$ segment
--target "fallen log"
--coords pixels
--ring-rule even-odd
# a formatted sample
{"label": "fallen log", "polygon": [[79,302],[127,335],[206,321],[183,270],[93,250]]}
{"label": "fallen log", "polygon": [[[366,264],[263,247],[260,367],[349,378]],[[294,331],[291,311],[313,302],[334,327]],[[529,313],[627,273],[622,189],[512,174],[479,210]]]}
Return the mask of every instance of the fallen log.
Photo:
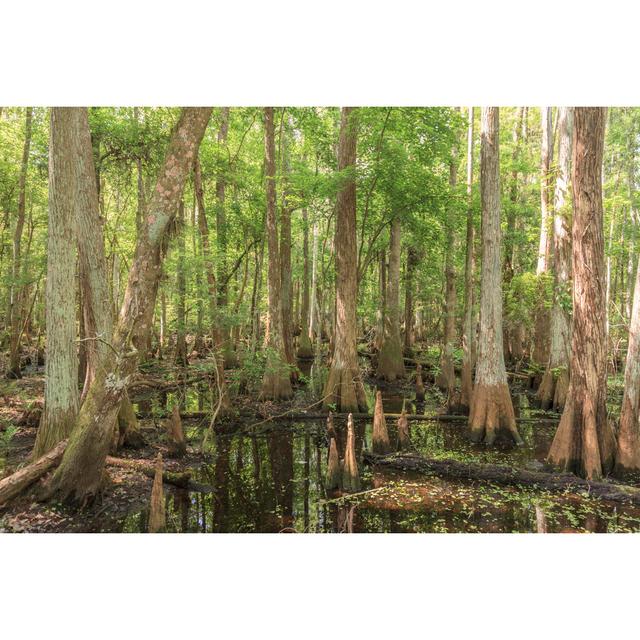
{"label": "fallen log", "polygon": [[501,484],[527,486],[554,492],[574,491],[586,493],[590,496],[612,501],[640,505],[640,488],[634,487],[611,481],[589,481],[578,477],[570,473],[558,473],[527,470],[495,465],[476,463],[465,463],[450,459],[439,460],[426,458],[413,454],[405,454],[385,456],[379,456],[370,452],[364,452],[363,461],[367,464],[461,480],[487,481]]}
{"label": "fallen log", "polygon": [[[106,463],[107,465],[131,469],[138,471],[149,477],[154,478],[156,471],[156,464],[144,460],[136,459],[120,458],[112,456],[107,456]],[[191,484],[191,476],[190,472],[177,473],[164,470],[162,475],[164,484],[165,483],[185,489],[189,489]]]}
{"label": "fallen log", "polygon": [[[238,418],[244,420],[251,419],[255,420],[259,419],[263,422],[274,421],[299,420],[326,420],[328,413],[313,412],[300,412],[268,416],[256,414],[240,414]],[[450,414],[404,414],[408,421],[421,421],[458,422],[466,424],[469,416]],[[560,420],[558,416],[545,417],[516,418],[517,423],[556,423]],[[204,411],[180,412],[181,419],[202,419],[211,417],[211,413]],[[352,413],[353,420],[373,420],[374,415],[367,413]],[[401,417],[402,413],[384,413],[384,418],[396,420]],[[334,413],[333,418],[346,421],[349,414],[345,413]]]}
{"label": "fallen log", "polygon": [[22,468],[0,481],[0,507],[17,496],[32,484],[43,476],[51,469],[57,465],[61,460],[67,445],[67,440],[63,440],[47,453],[42,456],[32,463]]}

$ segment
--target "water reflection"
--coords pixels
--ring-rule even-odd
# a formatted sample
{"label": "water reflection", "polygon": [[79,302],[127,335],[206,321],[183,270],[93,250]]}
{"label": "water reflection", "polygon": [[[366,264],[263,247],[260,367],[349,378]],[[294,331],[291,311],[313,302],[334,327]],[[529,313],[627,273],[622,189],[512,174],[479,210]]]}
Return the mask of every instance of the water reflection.
{"label": "water reflection", "polygon": [[[362,450],[371,448],[372,420],[356,420],[356,455],[362,476],[362,493],[354,497],[326,492],[324,482],[327,470],[328,443],[325,421],[275,424],[268,433],[250,435],[218,433],[212,438],[210,461],[193,472],[194,481],[211,488],[201,493],[167,488],[167,521],[170,532],[314,532],[337,533],[381,532],[573,532],[640,531],[640,509],[569,495],[552,495],[527,489],[455,481],[362,466]],[[423,456],[512,465],[523,468],[537,468],[544,462],[556,425],[546,422],[525,422],[518,425],[526,444],[522,448],[471,446],[465,432],[465,422],[411,421],[410,448]],[[160,392],[145,400],[151,404],[151,412],[162,413],[178,401],[186,411],[206,410],[211,406],[207,386],[191,387]],[[383,402],[386,413],[400,413],[403,408],[410,414],[435,412],[433,397],[424,404],[390,389],[383,389]],[[300,367],[307,387],[324,384],[327,369],[319,361],[307,362]],[[124,531],[146,531],[146,511],[131,514],[121,525]],[[339,452],[342,458],[346,442],[346,420],[334,420]],[[517,402],[522,418],[534,416],[524,399]],[[397,441],[396,420],[387,420],[391,442]]]}

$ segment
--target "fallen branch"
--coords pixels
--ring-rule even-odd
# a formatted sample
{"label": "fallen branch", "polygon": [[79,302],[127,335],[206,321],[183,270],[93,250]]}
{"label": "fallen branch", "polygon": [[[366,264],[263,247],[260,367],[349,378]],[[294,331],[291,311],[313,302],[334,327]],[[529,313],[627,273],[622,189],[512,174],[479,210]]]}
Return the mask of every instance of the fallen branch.
{"label": "fallen branch", "polygon": [[10,500],[16,497],[32,484],[43,476],[51,469],[57,465],[61,460],[67,445],[67,440],[63,440],[51,450],[32,463],[22,468],[0,481],[0,506],[2,506]]}
{"label": "fallen branch", "polygon": [[408,454],[385,456],[378,456],[369,452],[364,452],[363,457],[364,462],[371,465],[435,475],[448,478],[485,481],[509,485],[523,485],[554,492],[562,492],[566,491],[583,492],[597,498],[640,505],[640,489],[626,485],[607,481],[588,481],[569,473],[558,473],[531,471],[495,465],[476,463],[465,463],[450,459],[439,460],[426,458],[416,455]]}

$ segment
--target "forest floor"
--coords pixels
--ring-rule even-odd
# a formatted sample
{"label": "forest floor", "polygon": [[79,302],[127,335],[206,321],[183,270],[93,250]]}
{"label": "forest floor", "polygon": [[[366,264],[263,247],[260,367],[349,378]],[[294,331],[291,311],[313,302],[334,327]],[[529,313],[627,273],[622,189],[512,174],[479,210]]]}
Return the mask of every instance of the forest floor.
{"label": "forest floor", "polygon": [[[307,384],[299,387],[293,400],[287,403],[258,403],[251,395],[234,398],[235,419],[221,421],[210,431],[210,392],[203,376],[210,368],[210,362],[196,361],[185,377],[161,362],[141,376],[132,394],[146,445],[140,449],[122,449],[116,457],[151,463],[162,452],[166,471],[191,473],[194,490],[165,485],[168,531],[270,532],[465,531],[640,531],[640,508],[568,492],[560,494],[524,487],[507,487],[497,483],[460,480],[361,465],[363,491],[351,496],[325,492],[327,444],[325,420],[267,419],[291,412],[297,415],[319,412],[313,403],[323,378],[302,366]],[[410,421],[413,453],[432,458],[510,466],[534,471],[542,468],[556,426],[553,417],[529,409],[531,393],[515,384],[513,390],[516,409],[526,420],[518,426],[526,443],[524,448],[472,446],[467,441],[464,421],[440,423],[429,418],[442,411],[444,398],[435,387],[429,386],[426,404],[416,403],[411,381],[381,386],[369,374],[365,379],[371,410],[376,386],[382,387],[385,413],[399,413],[404,405],[408,413],[426,416]],[[38,502],[37,495],[45,479],[0,510],[0,532],[146,532],[152,479],[139,470],[109,465],[104,490],[95,502],[79,512],[59,504]],[[37,408],[42,406],[43,372],[39,369],[28,372],[22,380],[4,382],[0,388],[0,478],[28,461],[37,429]],[[173,402],[180,402],[187,445],[187,454],[178,460],[170,456],[166,425]],[[371,448],[371,420],[357,422],[358,451]],[[394,421],[388,420],[391,441],[396,437]],[[615,382],[611,392],[614,405],[618,397]],[[344,429],[343,420],[335,420],[338,429]]]}

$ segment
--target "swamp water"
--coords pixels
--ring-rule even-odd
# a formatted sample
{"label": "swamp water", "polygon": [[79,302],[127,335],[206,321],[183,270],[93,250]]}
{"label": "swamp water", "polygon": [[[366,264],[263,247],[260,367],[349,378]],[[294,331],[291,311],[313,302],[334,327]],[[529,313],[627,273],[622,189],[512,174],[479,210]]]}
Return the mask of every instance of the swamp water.
{"label": "swamp water", "polygon": [[[193,470],[192,479],[213,489],[208,492],[191,492],[165,485],[168,532],[456,532],[617,532],[640,531],[640,508],[569,493],[561,494],[482,482],[450,480],[416,473],[374,469],[359,462],[363,491],[353,495],[327,495],[324,487],[328,448],[325,420],[283,421],[272,422],[266,431],[253,435],[212,433],[206,446],[208,462]],[[526,446],[515,448],[473,446],[466,440],[464,422],[410,421],[411,439],[415,452],[430,458],[442,458],[510,465],[534,470],[541,468],[557,425],[543,419],[537,420],[524,401],[519,414],[532,421],[518,425]],[[407,412],[434,415],[436,400],[417,407],[412,397],[382,392],[385,412],[399,412],[404,404]],[[148,512],[144,510],[129,514],[116,529],[125,532],[139,532],[147,530]],[[371,447],[372,419],[356,423],[358,455]],[[185,411],[207,408],[201,393],[190,389],[183,396]],[[203,428],[185,420],[185,433],[195,444],[202,441]],[[395,421],[386,419],[392,444],[396,442]],[[336,420],[336,428],[345,430],[344,421]]]}

